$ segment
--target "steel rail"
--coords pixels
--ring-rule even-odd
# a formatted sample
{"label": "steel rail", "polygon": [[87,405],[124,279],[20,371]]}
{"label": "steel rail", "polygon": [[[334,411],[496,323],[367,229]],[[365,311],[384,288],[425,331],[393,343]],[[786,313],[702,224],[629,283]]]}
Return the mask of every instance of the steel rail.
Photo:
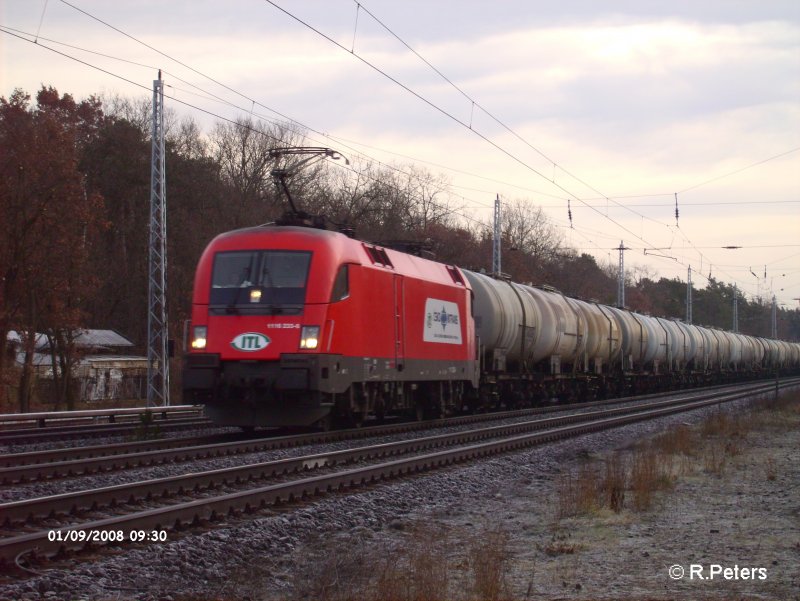
{"label": "steel rail", "polygon": [[575,414],[435,435],[426,437],[290,458],[174,476],[0,504],[0,518],[5,526],[38,518],[137,501],[144,498],[166,496],[188,490],[197,491],[215,486],[267,478],[308,470],[409,453],[449,445],[473,443],[482,440],[588,421],[601,418],[640,412],[687,403],[687,398],[654,402],[649,404]]}
{"label": "steel rail", "polygon": [[177,418],[164,420],[158,419],[148,423],[134,421],[109,423],[96,425],[85,425],[55,426],[44,428],[18,429],[7,430],[0,433],[0,444],[25,444],[70,438],[94,437],[127,435],[135,432],[143,428],[153,430],[157,428],[163,431],[173,431],[185,429],[216,427],[211,420],[203,417]]}
{"label": "steel rail", "polygon": [[[351,434],[353,438],[373,436],[446,426],[555,412],[645,400],[675,394],[675,391],[628,397],[623,397],[584,402],[458,416],[420,422],[412,421],[402,421],[383,425],[362,427],[331,432],[314,432],[281,438],[280,448],[294,445],[290,442],[292,438],[297,438],[299,444],[317,443],[343,439],[340,433]],[[183,440],[188,447],[190,442],[204,442],[209,436],[178,439],[156,439],[144,441],[134,441],[77,447],[69,447],[0,455],[0,466],[8,467],[107,455],[113,455],[142,450],[154,450],[158,448],[172,448],[176,446],[172,441]],[[713,390],[721,386],[693,389],[698,392]]]}
{"label": "steel rail", "polygon": [[192,446],[200,444],[212,444],[216,442],[221,442],[227,437],[240,440],[246,436],[238,432],[227,434],[153,439],[119,442],[115,443],[74,447],[63,447],[17,453],[9,453],[0,455],[0,467],[16,467],[85,458],[117,455],[127,453],[172,448],[183,446]]}
{"label": "steel rail", "polygon": [[194,405],[173,405],[165,407],[136,407],[65,411],[39,412],[0,414],[0,426],[7,423],[28,422],[36,423],[40,427],[46,427],[47,420],[60,422],[88,419],[108,418],[109,422],[114,422],[117,417],[127,416],[140,417],[148,412],[156,419],[167,419],[170,414],[200,414],[204,412],[202,406]]}
{"label": "steel rail", "polygon": [[[570,404],[450,417],[420,422],[403,422],[327,432],[315,432],[285,436],[273,436],[263,430],[259,439],[268,438],[277,445],[269,448],[283,448],[307,444],[318,443],[399,433],[445,426],[458,425],[526,416],[642,400],[673,394],[675,392],[632,397],[628,397]],[[67,447],[19,453],[0,454],[0,467],[13,467],[85,458],[107,456],[181,446],[194,446],[198,444],[213,444],[214,440],[227,435],[144,440],[76,447]],[[238,438],[244,438],[245,434],[239,434]],[[234,436],[238,433],[231,433],[226,436]]]}
{"label": "steel rail", "polygon": [[[226,494],[216,497],[190,501],[111,518],[71,525],[55,529],[62,533],[111,530],[125,532],[146,529],[179,529],[182,525],[216,519],[242,511],[249,512],[274,504],[317,495],[334,490],[345,490],[374,482],[446,466],[476,458],[519,449],[560,439],[699,408],[758,394],[752,391],[741,391],[734,393],[717,394],[713,397],[689,402],[662,402],[657,405],[671,404],[668,406],[644,410],[626,415],[605,416],[593,421],[543,430],[436,452],[338,472]],[[83,540],[49,540],[50,529],[0,540],[0,560],[10,561],[29,550],[49,557],[65,550],[84,547]],[[775,386],[763,386],[764,391],[772,391]],[[309,461],[308,456],[293,461]],[[321,455],[316,464],[324,463]]]}
{"label": "steel rail", "polygon": [[[172,462],[180,462],[260,452],[309,444],[324,443],[383,435],[409,432],[443,425],[448,426],[474,423],[501,415],[513,417],[551,412],[527,409],[503,414],[485,414],[425,422],[413,422],[367,428],[255,439],[233,442],[226,442],[156,449],[96,456],[92,451],[86,458],[81,450],[69,452],[79,454],[79,458],[46,463],[26,464],[0,468],[0,482],[8,484],[93,474],[98,472],[154,466]],[[731,386],[711,391],[688,391],[678,400],[704,399],[720,390],[727,390]],[[774,388],[774,383],[750,383],[746,387],[736,386],[737,390],[760,390],[766,388]],[[613,402],[599,401],[581,405],[580,408],[627,402],[618,400]],[[567,410],[563,407],[543,408],[554,411]],[[799,379],[790,379],[784,383],[788,385]],[[675,396],[674,391],[661,396]],[[658,398],[659,395],[647,395],[648,398]],[[102,452],[103,446],[98,446],[97,450]]]}

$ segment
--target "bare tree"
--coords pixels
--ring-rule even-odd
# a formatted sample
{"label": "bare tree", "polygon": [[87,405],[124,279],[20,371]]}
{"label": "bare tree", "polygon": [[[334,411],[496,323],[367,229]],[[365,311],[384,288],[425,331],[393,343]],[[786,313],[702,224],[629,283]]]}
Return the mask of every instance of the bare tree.
{"label": "bare tree", "polygon": [[[221,178],[233,190],[235,207],[232,207],[239,226],[261,223],[275,216],[281,207],[275,193],[271,172],[278,164],[270,154],[274,148],[300,146],[303,138],[303,133],[289,124],[269,124],[249,118],[242,118],[233,123],[218,123],[211,135],[212,153],[219,166]],[[303,195],[314,177],[315,170],[304,170],[291,178],[291,188],[298,196]]]}
{"label": "bare tree", "polygon": [[541,207],[535,205],[528,199],[517,199],[507,203],[503,209],[502,220],[502,236],[504,243],[538,261],[548,261],[554,259],[563,248],[564,243],[563,238],[556,228],[551,224]]}
{"label": "bare tree", "polygon": [[29,410],[33,380],[33,357],[37,332],[52,331],[66,338],[72,330],[78,329],[85,318],[83,305],[98,287],[95,275],[86,271],[95,233],[104,227],[104,205],[101,196],[87,191],[83,174],[78,170],[80,153],[89,132],[96,131],[103,121],[103,115],[94,99],[77,104],[70,95],[60,96],[55,89],[43,87],[38,94],[36,108],[29,107],[29,97],[18,89],[8,101],[0,97],[0,147],[3,151],[0,167],[0,220],[7,227],[0,248],[0,273],[3,283],[0,317],[0,339],[5,343],[7,332],[13,328],[20,332],[26,356],[19,389],[19,406],[21,411]]}

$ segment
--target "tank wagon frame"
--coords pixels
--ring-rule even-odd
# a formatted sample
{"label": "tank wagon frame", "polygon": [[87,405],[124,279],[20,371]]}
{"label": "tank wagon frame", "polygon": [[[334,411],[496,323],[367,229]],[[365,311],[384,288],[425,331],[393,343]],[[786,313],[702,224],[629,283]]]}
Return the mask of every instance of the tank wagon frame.
{"label": "tank wagon frame", "polygon": [[552,288],[529,286],[353,239],[341,233],[307,227],[269,225],[221,234],[210,243],[198,263],[193,297],[191,350],[187,353],[183,373],[184,402],[205,403],[208,415],[218,423],[245,427],[325,424],[359,425],[365,418],[404,414],[423,418],[458,412],[522,406],[557,399],[594,398],[767,376],[800,369],[800,344],[743,335],[568,297]]}

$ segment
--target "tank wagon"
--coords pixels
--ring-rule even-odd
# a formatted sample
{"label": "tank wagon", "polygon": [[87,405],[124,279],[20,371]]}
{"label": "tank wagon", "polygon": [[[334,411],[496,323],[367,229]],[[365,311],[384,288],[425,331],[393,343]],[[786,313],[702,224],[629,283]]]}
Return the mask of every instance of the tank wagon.
{"label": "tank wagon", "polygon": [[182,381],[185,402],[205,403],[208,415],[218,423],[243,427],[323,424],[356,425],[366,418],[401,413],[422,418],[463,411],[518,406],[555,399],[589,398],[755,377],[800,369],[800,344],[755,337],[698,326],[568,297],[552,288],[530,286],[449,265],[390,248],[359,241],[344,234],[310,227],[269,225],[221,234],[208,245],[198,264],[194,285],[190,350],[186,354]]}

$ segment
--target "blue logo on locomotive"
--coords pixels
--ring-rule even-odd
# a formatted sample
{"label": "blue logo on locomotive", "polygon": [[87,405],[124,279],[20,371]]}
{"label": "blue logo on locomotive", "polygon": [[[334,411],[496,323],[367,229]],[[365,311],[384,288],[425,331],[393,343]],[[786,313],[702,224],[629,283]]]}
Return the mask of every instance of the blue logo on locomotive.
{"label": "blue logo on locomotive", "polygon": [[455,326],[459,326],[459,319],[457,314],[452,313],[448,314],[444,306],[440,311],[436,311],[428,314],[428,323],[430,328],[431,321],[437,323],[441,324],[443,331],[450,324]]}
{"label": "blue logo on locomotive", "polygon": [[425,303],[425,324],[423,332],[423,340],[427,342],[451,344],[462,344],[462,336],[460,324],[460,311],[457,303],[440,299],[428,298]]}

